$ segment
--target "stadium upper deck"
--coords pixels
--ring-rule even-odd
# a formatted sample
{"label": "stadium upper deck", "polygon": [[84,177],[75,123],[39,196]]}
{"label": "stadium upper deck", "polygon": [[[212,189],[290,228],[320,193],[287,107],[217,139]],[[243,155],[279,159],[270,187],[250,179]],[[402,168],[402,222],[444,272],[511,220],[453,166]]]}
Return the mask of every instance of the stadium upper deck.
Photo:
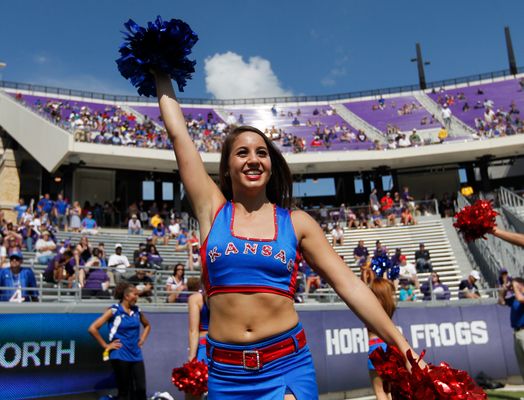
{"label": "stadium upper deck", "polygon": [[[354,94],[326,96],[225,101],[211,100],[195,106],[196,100],[182,101],[190,131],[209,171],[214,174],[217,168],[220,143],[230,124],[252,124],[264,130],[285,153],[302,153],[286,155],[294,173],[316,173],[358,171],[380,167],[399,168],[462,162],[478,158],[488,154],[493,158],[513,157],[522,154],[524,138],[514,134],[524,132],[519,112],[524,106],[524,95],[519,89],[522,77],[492,75],[484,77],[491,81],[459,83],[462,79],[432,83],[433,91],[427,93],[433,102],[432,107],[425,106],[412,96],[418,94],[414,87],[398,88],[398,93],[387,94],[393,90],[361,92],[362,97],[356,99]],[[170,149],[171,145],[162,128],[156,103],[132,97],[122,97],[2,82],[6,95],[0,97],[0,125],[49,171],[53,171],[63,164],[81,161],[90,167],[148,169],[154,159],[155,170],[173,171],[172,154],[161,150]],[[438,107],[444,101],[449,102],[454,115],[473,128],[477,128],[477,134],[466,131],[459,125],[453,125],[443,146],[422,146],[439,142],[437,132],[443,120]],[[481,91],[490,102],[495,116],[479,125],[484,109],[475,108]],[[416,137],[408,137],[411,129],[417,129]],[[447,90],[439,83],[451,85],[457,86]],[[463,109],[465,97],[471,110]],[[337,112],[343,103],[347,111]],[[495,138],[488,143],[477,139]],[[356,152],[347,150],[373,150],[364,152]],[[65,135],[65,128],[74,135]],[[56,125],[49,127],[49,119]]]}

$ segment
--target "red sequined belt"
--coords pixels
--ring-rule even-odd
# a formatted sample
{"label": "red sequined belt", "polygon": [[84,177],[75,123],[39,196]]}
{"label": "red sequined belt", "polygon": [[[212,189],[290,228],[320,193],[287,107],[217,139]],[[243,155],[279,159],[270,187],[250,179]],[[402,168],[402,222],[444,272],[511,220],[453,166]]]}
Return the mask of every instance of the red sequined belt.
{"label": "red sequined belt", "polygon": [[209,342],[207,344],[207,354],[214,361],[227,364],[243,366],[246,370],[258,370],[264,365],[280,358],[291,354],[303,348],[307,343],[304,330],[303,329],[294,335],[286,338],[278,342],[264,347],[245,350],[238,350],[226,349],[215,347],[211,350],[211,346]]}

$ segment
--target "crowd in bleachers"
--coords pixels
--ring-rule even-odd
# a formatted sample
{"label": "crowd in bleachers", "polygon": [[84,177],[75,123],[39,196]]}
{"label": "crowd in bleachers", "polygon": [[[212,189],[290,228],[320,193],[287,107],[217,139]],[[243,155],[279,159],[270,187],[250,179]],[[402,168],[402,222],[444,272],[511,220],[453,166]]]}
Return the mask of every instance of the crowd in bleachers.
{"label": "crowd in bleachers", "polygon": [[467,95],[464,91],[452,92],[448,92],[442,87],[438,92],[434,89],[432,94],[437,96],[437,102],[443,107],[454,107],[461,110],[462,114],[466,115],[474,110],[482,110],[482,115],[474,118],[474,127],[477,132],[478,138],[489,138],[513,135],[524,133],[524,121],[522,120],[520,107],[516,100],[522,91],[524,86],[524,77],[519,80],[520,91],[508,91],[507,96],[504,97],[504,102],[492,100],[492,95],[486,87],[479,86],[474,94]]}

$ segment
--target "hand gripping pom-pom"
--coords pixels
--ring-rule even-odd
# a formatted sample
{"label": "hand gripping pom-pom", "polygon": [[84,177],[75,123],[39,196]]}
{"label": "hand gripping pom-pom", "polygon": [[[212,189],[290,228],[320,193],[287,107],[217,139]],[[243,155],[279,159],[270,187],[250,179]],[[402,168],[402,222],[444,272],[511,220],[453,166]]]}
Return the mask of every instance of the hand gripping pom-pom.
{"label": "hand gripping pom-pom", "polygon": [[379,347],[371,353],[370,358],[378,374],[389,387],[394,400],[414,400],[418,399],[437,400],[480,400],[487,399],[487,396],[481,388],[477,386],[471,377],[464,371],[454,369],[444,362],[437,366],[431,364],[421,369],[419,362],[425,356],[423,352],[418,360],[409,351],[406,355],[407,360],[411,367],[411,373],[407,369],[405,360],[401,352],[393,346],[388,346],[386,351]]}
{"label": "hand gripping pom-pom", "polygon": [[182,92],[187,80],[191,78],[196,62],[187,58],[198,38],[187,23],[177,19],[173,19],[164,22],[159,15],[154,22],[149,22],[146,28],[140,26],[130,19],[124,26],[128,30],[124,32],[125,40],[119,50],[121,57],[116,60],[120,73],[136,87],[140,95],[148,96],[156,96],[156,88],[154,76],[150,71],[155,70],[168,74],[170,78],[176,81],[179,89]]}
{"label": "hand gripping pom-pom", "polygon": [[206,392],[207,392],[208,372],[208,367],[204,362],[193,359],[192,361],[185,363],[182,367],[173,369],[172,374],[172,382],[179,390],[194,396],[199,396]]}
{"label": "hand gripping pom-pom", "polygon": [[485,234],[490,233],[496,225],[496,216],[499,214],[493,210],[491,201],[481,200],[477,200],[473,205],[467,206],[455,215],[456,220],[453,225],[462,233],[466,241],[470,242],[480,238],[485,238]]}

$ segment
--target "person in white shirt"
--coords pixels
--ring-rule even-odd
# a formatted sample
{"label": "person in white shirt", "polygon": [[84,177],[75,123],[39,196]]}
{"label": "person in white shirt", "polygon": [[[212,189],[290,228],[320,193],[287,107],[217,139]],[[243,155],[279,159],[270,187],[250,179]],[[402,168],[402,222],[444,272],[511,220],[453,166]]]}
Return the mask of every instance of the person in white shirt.
{"label": "person in white shirt", "polygon": [[407,138],[405,134],[401,134],[400,138],[398,142],[398,146],[401,148],[411,147],[411,143],[409,139],[410,138]]}
{"label": "person in white shirt", "polygon": [[140,235],[143,233],[142,228],[141,221],[138,219],[136,214],[133,214],[131,218],[128,223],[128,234],[131,235]]}
{"label": "person in white shirt", "polygon": [[168,226],[169,236],[170,238],[174,238],[175,239],[179,236],[180,232],[180,225],[178,221],[178,219],[171,219],[170,221],[170,225]]}
{"label": "person in white shirt", "polygon": [[400,263],[399,268],[400,268],[399,275],[399,280],[406,279],[412,284],[418,289],[420,285],[418,280],[416,268],[414,264],[408,262],[405,255],[401,255],[399,258]]}
{"label": "person in white shirt", "polygon": [[43,231],[41,237],[37,241],[35,245],[36,251],[36,257],[39,264],[47,264],[50,260],[54,258],[55,256],[56,245],[50,238],[49,232]]}
{"label": "person in white shirt", "polygon": [[115,254],[110,255],[108,262],[108,268],[114,269],[114,275],[115,283],[118,283],[121,279],[121,278],[125,276],[126,270],[130,265],[128,258],[122,252],[122,245],[118,242],[115,246]]}
{"label": "person in white shirt", "polygon": [[451,120],[452,114],[451,110],[446,103],[445,103],[442,108],[441,113],[445,127],[449,130],[451,126]]}
{"label": "person in white shirt", "polygon": [[344,243],[344,231],[340,225],[336,224],[334,228],[331,232],[332,236],[332,246],[338,245],[342,246]]}

